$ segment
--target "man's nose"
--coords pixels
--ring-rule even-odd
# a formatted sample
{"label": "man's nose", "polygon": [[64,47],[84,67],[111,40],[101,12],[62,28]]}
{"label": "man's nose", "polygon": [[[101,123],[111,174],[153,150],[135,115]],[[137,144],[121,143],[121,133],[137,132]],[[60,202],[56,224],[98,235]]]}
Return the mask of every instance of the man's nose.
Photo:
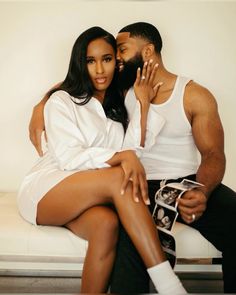
{"label": "man's nose", "polygon": [[116,58],[117,62],[121,61],[120,60],[120,56],[119,51],[117,51]]}

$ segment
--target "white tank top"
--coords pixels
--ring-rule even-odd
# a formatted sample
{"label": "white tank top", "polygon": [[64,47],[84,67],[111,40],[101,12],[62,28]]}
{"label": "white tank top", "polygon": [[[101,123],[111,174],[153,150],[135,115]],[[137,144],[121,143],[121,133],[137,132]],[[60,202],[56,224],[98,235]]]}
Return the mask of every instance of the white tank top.
{"label": "white tank top", "polygon": [[[187,78],[178,76],[172,93],[168,100],[161,104],[151,104],[150,107],[151,108],[165,119],[165,123],[155,139],[155,142],[150,149],[143,149],[140,158],[145,168],[148,180],[155,179],[174,179],[196,173],[198,166],[198,154],[192,134],[191,126],[187,118],[184,110],[183,101],[184,92],[186,84],[191,80]],[[131,114],[132,112],[131,108],[133,103],[129,99],[136,100],[133,91],[127,94],[127,101],[126,105],[128,109],[128,113]]]}

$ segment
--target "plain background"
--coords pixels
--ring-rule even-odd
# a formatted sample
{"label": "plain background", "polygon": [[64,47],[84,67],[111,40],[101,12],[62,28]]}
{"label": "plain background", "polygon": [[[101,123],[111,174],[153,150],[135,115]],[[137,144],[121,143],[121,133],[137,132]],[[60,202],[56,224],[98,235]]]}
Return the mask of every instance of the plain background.
{"label": "plain background", "polygon": [[28,136],[28,124],[31,116],[32,108],[52,85],[64,79],[68,66],[71,49],[75,40],[81,32],[91,26],[98,25],[103,27],[115,35],[123,26],[136,21],[145,21],[153,23],[159,29],[164,41],[163,56],[164,61],[169,70],[182,75],[190,77],[210,90],[216,97],[225,132],[225,148],[227,160],[227,168],[224,183],[236,189],[235,177],[236,173],[236,131],[235,127],[236,83],[236,1],[230,1],[98,1],[66,1],[0,1],[0,98],[1,102],[0,111],[0,191],[16,191],[25,174],[37,159],[37,154],[30,142]]}

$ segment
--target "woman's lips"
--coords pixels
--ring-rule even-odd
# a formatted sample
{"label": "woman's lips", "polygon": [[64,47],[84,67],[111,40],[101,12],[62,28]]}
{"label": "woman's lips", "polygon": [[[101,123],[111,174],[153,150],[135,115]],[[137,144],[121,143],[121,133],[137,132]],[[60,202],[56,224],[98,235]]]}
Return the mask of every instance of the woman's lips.
{"label": "woman's lips", "polygon": [[105,83],[107,79],[104,77],[102,78],[96,78],[95,80],[97,84],[104,84]]}

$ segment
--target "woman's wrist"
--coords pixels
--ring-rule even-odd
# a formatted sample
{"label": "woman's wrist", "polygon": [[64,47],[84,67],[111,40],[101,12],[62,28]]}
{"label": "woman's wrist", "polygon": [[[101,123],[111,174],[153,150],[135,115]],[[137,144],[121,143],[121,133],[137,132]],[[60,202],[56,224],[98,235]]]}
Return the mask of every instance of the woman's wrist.
{"label": "woman's wrist", "polygon": [[148,98],[144,98],[142,99],[138,99],[139,102],[141,107],[144,108],[149,108],[150,104],[150,100],[149,102]]}
{"label": "woman's wrist", "polygon": [[121,164],[122,162],[123,161],[129,157],[129,155],[134,154],[136,153],[132,150],[123,150],[125,151],[116,152],[111,159],[108,160],[107,163],[108,164],[112,166],[115,166]]}

